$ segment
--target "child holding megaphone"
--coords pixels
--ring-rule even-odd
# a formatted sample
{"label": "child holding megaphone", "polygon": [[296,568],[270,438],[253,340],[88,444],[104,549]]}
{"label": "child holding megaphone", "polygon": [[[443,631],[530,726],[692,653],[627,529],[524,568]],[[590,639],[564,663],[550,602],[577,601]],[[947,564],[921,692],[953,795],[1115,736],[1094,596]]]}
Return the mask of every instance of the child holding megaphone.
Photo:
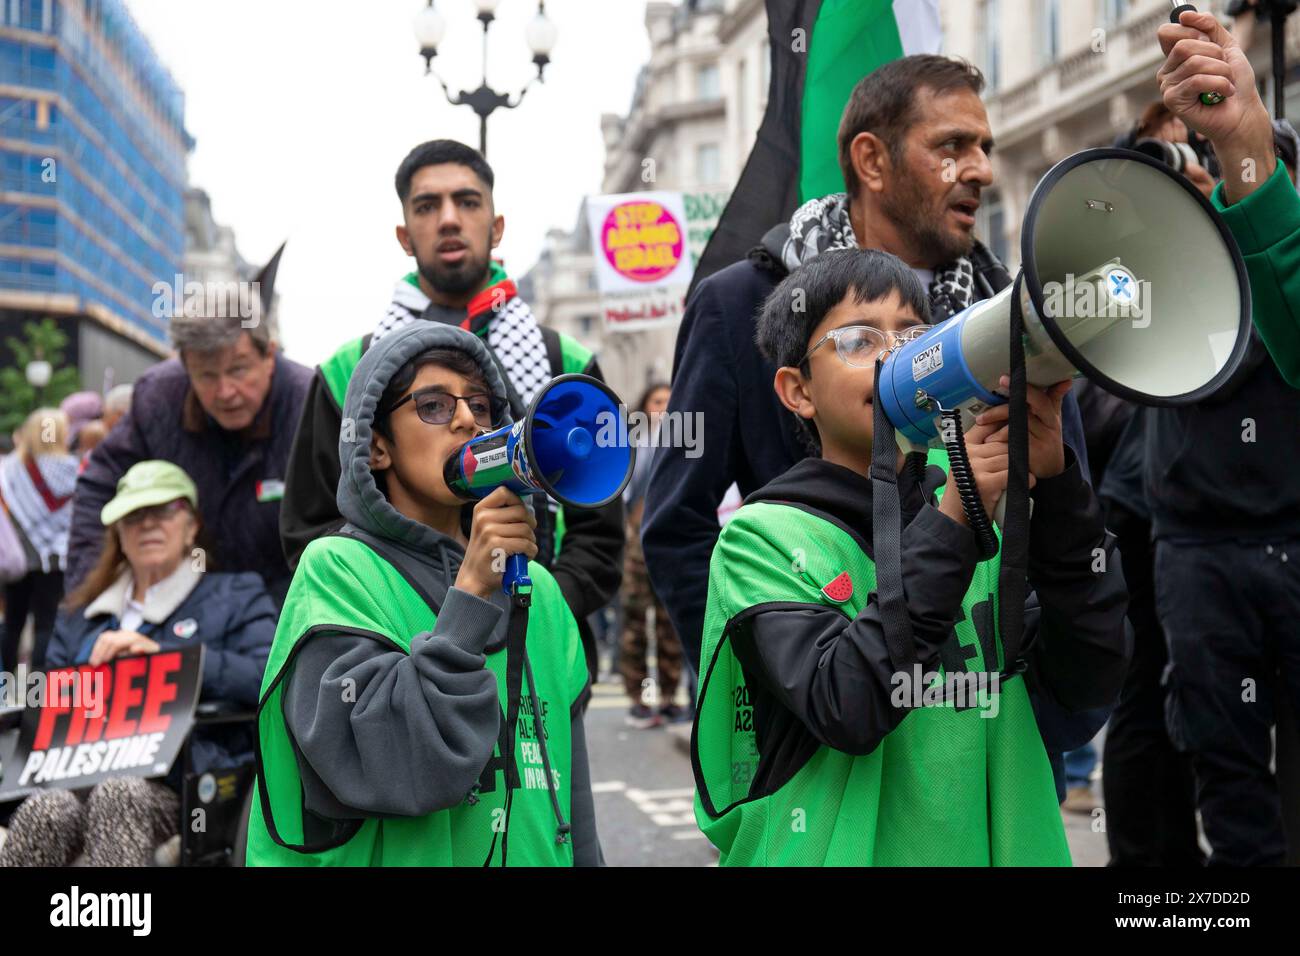
{"label": "child holding megaphone", "polygon": [[[535,521],[517,494],[501,486],[470,508],[446,485],[445,466],[475,437],[507,419],[506,391],[497,367],[478,336],[450,326],[417,322],[384,338],[364,354],[351,378],[343,411],[338,502],[345,525],[307,546],[292,582],[264,677],[258,715],[258,780],[247,846],[249,865],[592,865],[600,862],[580,709],[589,691],[586,661],[575,622],[552,575],[530,561],[531,607],[522,616],[501,590],[508,555],[536,556]],[[515,700],[506,700],[507,659],[519,648],[521,684]]]}
{"label": "child holding megaphone", "polygon": [[[757,344],[778,369],[774,385],[782,402],[812,433],[821,450],[749,497],[721,533],[711,564],[694,747],[698,820],[728,865],[1069,865],[1070,859],[1049,764],[1028,691],[1074,710],[1111,704],[1126,665],[1124,583],[1096,501],[1061,436],[1060,407],[1068,385],[1029,390],[1029,455],[1035,507],[1030,533],[1028,575],[1043,607],[1037,645],[1006,661],[1000,624],[999,554],[981,561],[944,453],[898,458],[892,429],[885,435],[874,397],[877,358],[928,328],[928,299],[914,271],[891,254],[856,249],[828,251],[787,277],[768,299],[758,321]],[[966,434],[970,474],[987,511],[1007,487],[1009,460],[1005,417],[994,414]],[[900,560],[902,593],[889,594],[884,569]],[[873,451],[890,477],[873,474]]]}

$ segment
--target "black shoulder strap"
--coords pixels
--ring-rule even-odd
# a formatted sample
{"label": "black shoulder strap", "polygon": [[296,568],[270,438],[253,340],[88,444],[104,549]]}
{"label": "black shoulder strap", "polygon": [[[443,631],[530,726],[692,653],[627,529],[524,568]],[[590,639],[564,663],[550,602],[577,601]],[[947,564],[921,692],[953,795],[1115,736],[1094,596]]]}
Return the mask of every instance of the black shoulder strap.
{"label": "black shoulder strap", "polygon": [[[901,570],[901,508],[897,483],[897,447],[894,428],[885,414],[885,402],[873,402],[874,430],[871,475],[872,483],[873,535],[877,598],[888,651],[893,664],[900,672],[909,673],[918,659],[910,620],[907,610]],[[876,389],[880,388],[882,364],[876,363]]]}
{"label": "black shoulder strap", "polygon": [[1009,468],[999,574],[999,615],[998,628],[1004,652],[1004,671],[1014,674],[1024,669],[1020,658],[1024,633],[1024,612],[1026,599],[1029,527],[1028,456],[1028,413],[1026,399],[1027,378],[1025,364],[1024,329],[1021,296],[1023,277],[1023,271],[1017,275],[1012,288],[1010,316]]}
{"label": "black shoulder strap", "polygon": [[552,377],[556,377],[564,373],[562,345],[560,335],[555,329],[539,324],[539,329],[542,336]]}
{"label": "black shoulder strap", "polygon": [[435,599],[423,585],[407,570],[406,563],[411,559],[400,552],[392,543],[350,524],[347,524],[330,535],[358,540],[366,545],[395,569],[436,615],[440,612],[442,599]]}

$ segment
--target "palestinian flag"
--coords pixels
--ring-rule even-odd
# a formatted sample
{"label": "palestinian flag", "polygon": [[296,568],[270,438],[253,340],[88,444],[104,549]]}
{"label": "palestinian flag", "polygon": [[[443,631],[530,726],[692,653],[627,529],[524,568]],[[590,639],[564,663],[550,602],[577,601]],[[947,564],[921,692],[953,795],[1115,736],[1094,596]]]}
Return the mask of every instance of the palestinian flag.
{"label": "palestinian flag", "polygon": [[769,228],[789,218],[803,201],[844,190],[836,143],[840,117],[855,83],[881,65],[906,55],[939,52],[942,38],[938,0],[766,0],[771,57],[770,84],[765,115],[745,168],[694,273],[693,286],[707,276],[744,257]]}

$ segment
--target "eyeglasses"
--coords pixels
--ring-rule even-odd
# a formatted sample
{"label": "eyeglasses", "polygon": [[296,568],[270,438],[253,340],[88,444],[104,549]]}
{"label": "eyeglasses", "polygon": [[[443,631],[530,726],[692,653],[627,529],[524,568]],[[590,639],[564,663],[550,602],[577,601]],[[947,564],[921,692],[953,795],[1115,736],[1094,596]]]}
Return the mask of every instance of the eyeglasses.
{"label": "eyeglasses", "polygon": [[413,401],[420,420],[430,425],[444,425],[453,421],[458,401],[465,401],[478,425],[491,428],[504,404],[486,393],[478,393],[466,396],[455,395],[437,387],[414,391],[395,402],[384,414],[389,415],[408,402]]}
{"label": "eyeglasses", "polygon": [[839,358],[847,366],[859,368],[871,368],[882,351],[887,348],[892,349],[914,340],[932,329],[932,325],[918,325],[894,332],[886,332],[870,326],[849,326],[829,331],[811,347],[798,364],[804,365],[816,350],[829,339],[834,340]]}
{"label": "eyeglasses", "polygon": [[120,519],[123,525],[131,527],[137,526],[149,520],[161,523],[171,518],[185,508],[188,503],[183,499],[178,499],[165,504],[140,508],[132,511],[125,515]]}

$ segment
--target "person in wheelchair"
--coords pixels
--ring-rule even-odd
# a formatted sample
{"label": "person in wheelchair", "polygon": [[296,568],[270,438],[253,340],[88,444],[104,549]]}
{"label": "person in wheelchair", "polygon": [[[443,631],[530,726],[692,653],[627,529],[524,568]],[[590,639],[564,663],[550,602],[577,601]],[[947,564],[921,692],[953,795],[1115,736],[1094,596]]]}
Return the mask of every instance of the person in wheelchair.
{"label": "person in wheelchair", "polygon": [[[84,582],[67,596],[46,656],[49,669],[81,664],[99,665],[121,656],[144,654],[201,643],[205,646],[202,700],[221,700],[254,709],[276,626],[276,609],[258,574],[205,571],[205,551],[195,545],[202,531],[194,483],[184,471],[170,462],[154,460],[135,463],[118,482],[115,497],[104,506],[100,517],[106,529],[102,556]],[[154,863],[156,847],[179,835],[179,765],[164,781],[124,777],[106,779],[85,792],[49,790],[28,798],[12,815],[7,841],[0,848],[0,866],[62,866],[83,853],[89,866],[142,866]],[[219,726],[194,730],[189,744],[194,772],[236,766],[253,760],[250,727]]]}

